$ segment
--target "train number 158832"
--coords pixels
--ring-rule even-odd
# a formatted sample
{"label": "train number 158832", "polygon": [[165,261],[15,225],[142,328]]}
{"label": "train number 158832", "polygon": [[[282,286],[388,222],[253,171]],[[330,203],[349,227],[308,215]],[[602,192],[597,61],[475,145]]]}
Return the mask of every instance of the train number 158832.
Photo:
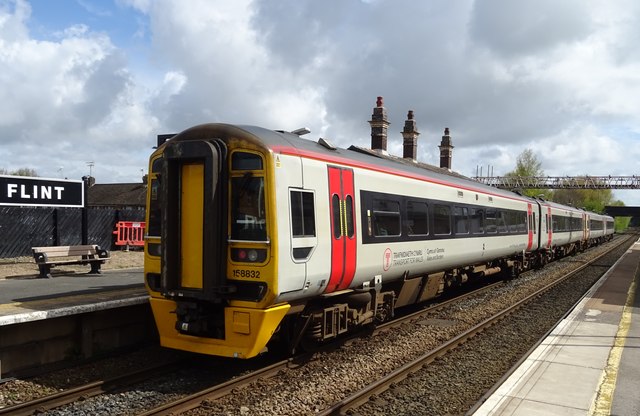
{"label": "train number 158832", "polygon": [[235,269],[237,270],[233,270],[233,277],[238,278],[260,278],[260,271],[258,270],[249,270]]}

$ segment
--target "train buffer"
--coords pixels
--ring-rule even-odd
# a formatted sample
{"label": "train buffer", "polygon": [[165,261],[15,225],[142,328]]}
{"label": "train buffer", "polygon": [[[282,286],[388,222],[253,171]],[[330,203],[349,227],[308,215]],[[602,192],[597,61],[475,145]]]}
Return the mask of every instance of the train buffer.
{"label": "train buffer", "polygon": [[145,222],[119,221],[116,224],[116,230],[112,232],[116,236],[115,245],[123,247],[128,250],[130,246],[144,247]]}
{"label": "train buffer", "polygon": [[100,248],[98,245],[78,245],[74,246],[59,246],[37,247],[31,247],[35,261],[38,266],[41,278],[51,278],[51,268],[60,265],[78,264],[91,266],[89,273],[95,274],[99,274],[101,265],[110,259],[109,251]]}

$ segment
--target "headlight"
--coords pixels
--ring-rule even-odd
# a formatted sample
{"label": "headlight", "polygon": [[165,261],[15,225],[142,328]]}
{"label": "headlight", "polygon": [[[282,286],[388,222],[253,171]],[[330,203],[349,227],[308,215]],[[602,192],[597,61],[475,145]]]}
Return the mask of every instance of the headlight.
{"label": "headlight", "polygon": [[240,248],[231,248],[231,260],[235,262],[259,263],[263,263],[266,259],[267,255],[267,249]]}

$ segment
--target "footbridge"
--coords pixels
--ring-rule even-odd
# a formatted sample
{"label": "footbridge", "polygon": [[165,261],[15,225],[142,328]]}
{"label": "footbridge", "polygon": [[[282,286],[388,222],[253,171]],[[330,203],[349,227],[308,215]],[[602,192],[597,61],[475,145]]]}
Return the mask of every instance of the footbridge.
{"label": "footbridge", "polygon": [[567,176],[531,176],[527,177],[519,176],[478,176],[471,178],[481,183],[499,188],[512,190],[513,189],[640,189],[640,176],[632,175],[634,176],[579,176],[575,177]]}

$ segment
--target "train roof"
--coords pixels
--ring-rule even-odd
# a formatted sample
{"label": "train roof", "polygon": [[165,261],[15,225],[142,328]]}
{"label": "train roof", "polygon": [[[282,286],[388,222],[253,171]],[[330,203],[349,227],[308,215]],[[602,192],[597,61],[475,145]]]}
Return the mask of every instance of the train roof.
{"label": "train roof", "polygon": [[317,141],[306,139],[289,132],[277,130],[273,130],[251,125],[235,125],[219,123],[211,123],[195,126],[184,131],[173,137],[171,141],[214,138],[236,138],[256,142],[276,153],[296,154],[304,157],[308,157],[336,163],[372,169],[396,174],[422,178],[431,182],[454,186],[471,191],[527,201],[533,201],[532,198],[483,184],[450,170],[368,149],[354,146],[345,149],[331,145],[327,140],[321,138]]}
{"label": "train roof", "polygon": [[318,157],[325,160],[368,168],[372,168],[399,174],[405,173],[411,176],[417,176],[433,182],[451,185],[472,191],[502,196],[513,199],[531,200],[531,198],[482,184],[458,173],[446,169],[377,151],[352,145],[347,148],[332,146],[327,139],[320,138],[316,141],[306,139],[292,133],[281,131],[275,131],[253,126],[238,126],[260,138],[264,144],[276,152],[281,151],[283,145],[295,149],[303,156]]}

